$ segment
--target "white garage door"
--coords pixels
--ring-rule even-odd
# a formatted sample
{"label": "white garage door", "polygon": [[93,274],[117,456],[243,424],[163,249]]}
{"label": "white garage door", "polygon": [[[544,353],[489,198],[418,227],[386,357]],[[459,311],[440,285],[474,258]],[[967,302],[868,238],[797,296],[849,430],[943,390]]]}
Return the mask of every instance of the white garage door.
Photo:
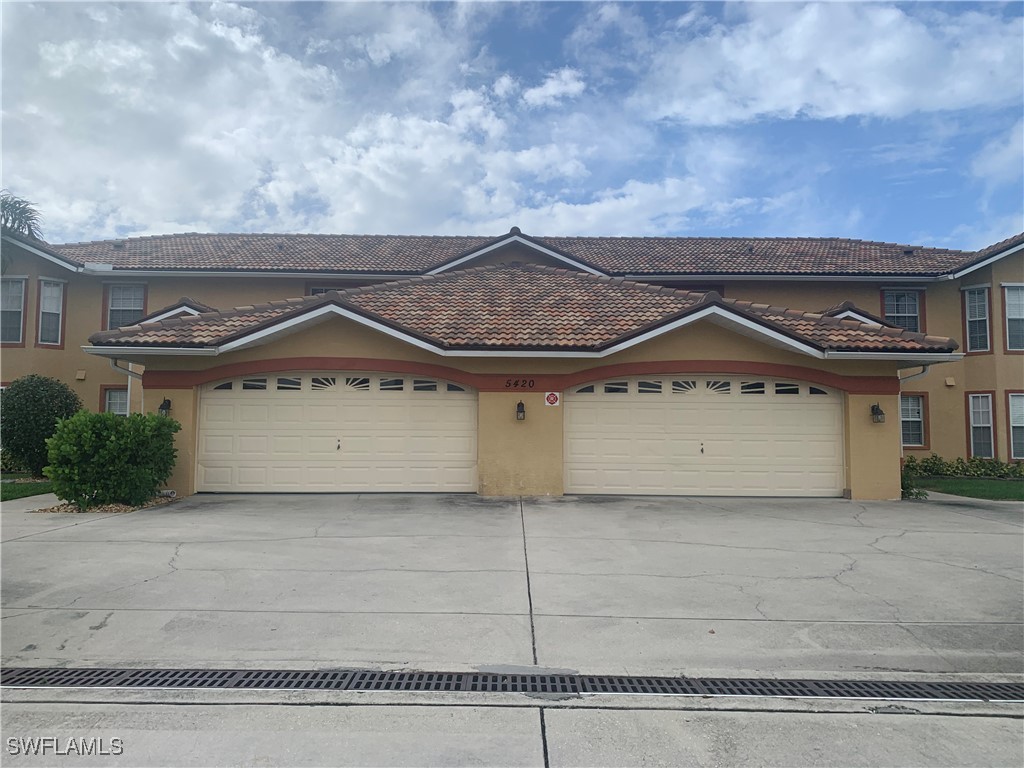
{"label": "white garage door", "polygon": [[722,375],[694,376],[686,375],[607,381],[575,388],[565,396],[566,493],[734,495],[749,496],[841,496],[844,476],[841,396],[838,392],[804,382]]}
{"label": "white garage door", "polygon": [[199,491],[271,492],[476,491],[477,395],[460,385],[433,379],[370,373],[289,373],[246,377],[206,385],[201,394],[196,483]]}

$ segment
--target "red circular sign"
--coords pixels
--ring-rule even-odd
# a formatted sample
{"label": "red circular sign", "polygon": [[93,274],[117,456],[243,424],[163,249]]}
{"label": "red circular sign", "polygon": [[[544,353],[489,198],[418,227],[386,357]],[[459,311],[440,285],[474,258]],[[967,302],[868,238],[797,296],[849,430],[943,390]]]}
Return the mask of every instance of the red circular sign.
{"label": "red circular sign", "polygon": [[546,400],[549,405],[555,405],[559,402],[559,397],[558,393],[551,392],[546,395]]}

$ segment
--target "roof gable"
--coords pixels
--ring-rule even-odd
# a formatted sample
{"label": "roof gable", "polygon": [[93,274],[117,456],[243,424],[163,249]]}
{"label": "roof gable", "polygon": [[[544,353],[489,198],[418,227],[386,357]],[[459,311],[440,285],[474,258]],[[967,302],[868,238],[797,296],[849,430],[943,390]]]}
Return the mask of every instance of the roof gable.
{"label": "roof gable", "polygon": [[708,320],[770,344],[817,357],[825,357],[831,352],[904,354],[951,354],[958,346],[950,339],[766,305],[724,299],[716,293],[690,292],[537,265],[513,263],[413,278],[391,283],[182,318],[162,320],[95,334],[89,342],[105,350],[211,349],[221,353],[261,343],[332,316],[341,316],[443,356],[604,357],[692,323]]}

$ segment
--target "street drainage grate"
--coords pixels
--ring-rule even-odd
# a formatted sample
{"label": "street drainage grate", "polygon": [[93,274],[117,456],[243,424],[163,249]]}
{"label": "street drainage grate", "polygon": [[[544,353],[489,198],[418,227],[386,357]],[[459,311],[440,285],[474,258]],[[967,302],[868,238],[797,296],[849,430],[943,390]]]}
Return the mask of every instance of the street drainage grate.
{"label": "street drainage grate", "polygon": [[837,680],[799,680],[566,675],[421,672],[387,672],[364,670],[257,670],[8,668],[0,670],[0,686],[11,688],[95,688],[152,689],[408,691],[463,692],[508,692],[513,693],[667,695],[707,697],[762,697],[1024,702],[1024,683],[942,682]]}

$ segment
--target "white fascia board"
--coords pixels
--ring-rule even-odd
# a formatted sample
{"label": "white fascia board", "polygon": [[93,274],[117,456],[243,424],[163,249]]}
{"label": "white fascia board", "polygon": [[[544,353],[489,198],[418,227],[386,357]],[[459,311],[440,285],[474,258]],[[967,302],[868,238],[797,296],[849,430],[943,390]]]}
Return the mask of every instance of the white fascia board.
{"label": "white fascia board", "polygon": [[603,353],[607,355],[624,350],[660,335],[709,317],[718,317],[773,340],[800,353],[819,358],[823,356],[822,351],[753,321],[741,315],[718,306],[711,306],[653,329],[610,348]]}
{"label": "white fascia board", "polygon": [[35,247],[14,238],[4,235],[3,240],[22,248],[44,259],[60,266],[72,272],[78,273],[84,271],[83,267],[75,265]]}
{"label": "white fascia board", "polygon": [[957,279],[974,271],[987,266],[1005,257],[1017,252],[1024,250],[1024,242],[1013,247],[995,254],[976,264],[953,273],[950,277],[952,279]]}
{"label": "white fascia board", "polygon": [[837,315],[831,315],[836,319],[853,319],[863,323],[878,326],[879,324],[877,321],[860,314],[851,310],[847,310]]}
{"label": "white fascia board", "polygon": [[80,348],[88,354],[108,357],[123,358],[138,356],[215,356],[220,353],[216,348],[200,347],[164,347],[122,346],[84,345]]}
{"label": "white fascia board", "polygon": [[897,353],[826,351],[824,355],[825,359],[850,359],[896,361],[909,362],[919,365],[925,363],[955,362],[964,358],[964,353]]}
{"label": "white fascia board", "polygon": [[443,357],[562,357],[571,358],[606,357],[673,330],[712,316],[720,317],[801,353],[819,358],[823,357],[823,352],[720,307],[712,306],[634,337],[601,351],[592,351],[466,350],[448,350],[419,338],[405,333],[334,304],[327,304],[315,310],[265,328],[217,347],[220,354],[255,345],[261,340],[315,320],[329,313],[341,316]]}
{"label": "white fascia board", "polygon": [[249,346],[253,346],[263,339],[311,322],[328,314],[332,314],[344,317],[413,345],[438,354],[445,354],[442,349],[414,336],[400,332],[388,326],[334,304],[326,304],[316,309],[277,323],[219,346],[217,351],[224,353]]}
{"label": "white fascia board", "polygon": [[179,307],[179,308],[165,312],[149,318],[145,320],[143,324],[147,324],[173,317],[176,317],[183,314],[187,314],[193,317],[201,313],[189,307]]}
{"label": "white fascia board", "polygon": [[518,235],[511,235],[499,241],[483,248],[478,249],[456,260],[430,270],[424,274],[431,275],[439,274],[450,270],[466,262],[477,258],[482,255],[512,243],[517,242],[557,260],[577,270],[600,276],[608,276],[605,272],[600,271],[525,239]]}
{"label": "white fascia board", "polygon": [[641,282],[662,281],[688,281],[701,282],[720,281],[724,282],[737,281],[771,281],[816,282],[882,282],[893,283],[906,282],[911,283],[934,282],[949,279],[949,276],[933,276],[861,275],[802,274],[798,275],[784,273],[770,274],[738,274],[732,273],[722,274],[685,272],[685,273],[658,274],[626,273],[624,279]]}
{"label": "white fascia board", "polygon": [[958,289],[962,292],[972,290],[985,289],[989,289],[992,285],[989,283],[983,283],[979,284],[964,285]]}
{"label": "white fascia board", "polygon": [[171,269],[162,270],[122,269],[109,265],[87,264],[81,271],[87,274],[100,274],[108,277],[112,274],[119,275],[143,277],[225,277],[286,278],[339,281],[352,280],[370,280],[395,281],[420,276],[420,273],[365,273],[343,272],[299,272],[256,270],[193,270]]}

